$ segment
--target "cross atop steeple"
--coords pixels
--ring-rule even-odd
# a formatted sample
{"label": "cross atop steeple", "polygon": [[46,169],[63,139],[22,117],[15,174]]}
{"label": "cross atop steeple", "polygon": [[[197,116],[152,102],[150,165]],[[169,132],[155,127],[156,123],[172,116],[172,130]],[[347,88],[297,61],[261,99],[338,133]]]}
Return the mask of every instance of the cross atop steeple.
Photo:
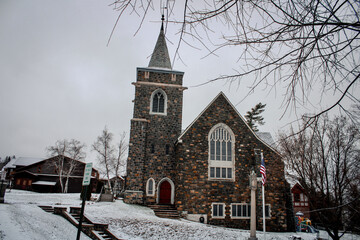
{"label": "cross atop steeple", "polygon": [[164,14],[162,14],[161,22],[162,20],[161,30],[164,30],[163,25],[165,18],[164,19]]}
{"label": "cross atop steeple", "polygon": [[149,67],[159,68],[172,69],[169,55],[166,43],[163,24],[165,19],[163,14],[161,19],[162,21],[160,32],[154,49],[148,66]]}

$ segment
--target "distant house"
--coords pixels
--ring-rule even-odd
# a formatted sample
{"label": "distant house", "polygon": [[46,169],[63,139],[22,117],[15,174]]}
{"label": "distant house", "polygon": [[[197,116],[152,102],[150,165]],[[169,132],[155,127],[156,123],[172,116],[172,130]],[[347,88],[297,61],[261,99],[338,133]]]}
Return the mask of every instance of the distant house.
{"label": "distant house", "polygon": [[305,218],[310,218],[310,208],[308,198],[302,186],[298,183],[296,183],[291,189],[292,198],[294,213],[296,216],[296,213],[301,212],[303,213]]}
{"label": "distant house", "polygon": [[12,180],[12,176],[15,171],[20,168],[23,167],[39,162],[45,159],[46,158],[34,158],[24,157],[20,157],[16,158],[14,157],[3,167],[2,171],[5,172],[6,179],[8,180]]}
{"label": "distant house", "polygon": [[[125,177],[117,176],[119,177],[113,176],[115,177],[110,178],[110,182],[114,196],[119,196],[124,190],[125,192]],[[102,192],[103,194],[106,190],[110,190],[108,188],[108,180],[106,179],[99,179],[98,190],[98,192]]]}
{"label": "distant house", "polygon": [[125,190],[125,179],[123,177],[119,176],[111,178],[110,180],[115,197],[116,196],[117,196],[122,192]]}
{"label": "distant house", "polygon": [[[60,170],[55,163],[58,161],[58,156],[56,156],[30,164],[26,166],[21,167],[17,167],[11,172],[11,176],[13,180],[13,187],[17,189],[21,189],[25,190],[41,192],[61,192],[61,187],[59,173],[60,175]],[[68,189],[67,193],[77,193],[81,192],[85,163],[80,161],[73,160],[67,157],[64,157],[64,161],[62,165],[64,170],[67,171],[72,161],[75,161],[75,167],[73,171],[69,177]],[[92,172],[91,189],[93,193],[96,189],[99,177],[99,174],[97,170],[93,168]],[[64,185],[65,185],[66,179],[65,175],[61,178]]]}

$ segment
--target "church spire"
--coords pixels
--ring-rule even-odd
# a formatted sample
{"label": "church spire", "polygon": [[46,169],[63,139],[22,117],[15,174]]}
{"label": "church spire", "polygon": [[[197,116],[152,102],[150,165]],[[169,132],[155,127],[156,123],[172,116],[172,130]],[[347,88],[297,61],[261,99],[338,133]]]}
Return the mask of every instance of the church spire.
{"label": "church spire", "polygon": [[148,67],[172,69],[171,64],[171,63],[167,47],[166,42],[163,23],[164,23],[164,15],[162,15],[162,21],[160,33],[157,40],[156,44],[149,63]]}

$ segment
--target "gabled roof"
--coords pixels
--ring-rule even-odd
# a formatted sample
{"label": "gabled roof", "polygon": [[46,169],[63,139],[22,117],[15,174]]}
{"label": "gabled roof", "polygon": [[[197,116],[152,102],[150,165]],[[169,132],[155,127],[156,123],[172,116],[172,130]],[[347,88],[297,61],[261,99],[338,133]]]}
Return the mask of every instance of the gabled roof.
{"label": "gabled roof", "polygon": [[245,120],[237,110],[235,107],[229,100],[222,91],[208,104],[208,105],[195,119],[182,133],[178,138],[177,142],[179,142],[181,139],[186,133],[198,120],[208,109],[219,97],[224,97],[225,99],[228,103],[233,109],[248,128],[255,137],[256,138],[265,145],[271,149],[278,154],[279,154],[270,144],[265,141],[254,132],[249,126]]}
{"label": "gabled roof", "polygon": [[20,167],[27,166],[28,166],[41,161],[45,159],[43,158],[37,158],[21,157],[17,157],[19,158],[14,158],[9,161],[4,167],[3,169],[12,168],[16,168],[18,166],[22,166]]}
{"label": "gabled roof", "polygon": [[[40,161],[35,162],[31,164],[24,166],[20,167],[18,171],[24,171],[22,170],[27,169],[43,162],[55,159],[60,156],[61,156],[63,155],[58,155],[56,156],[55,156],[45,159],[44,158],[40,159]],[[86,163],[82,161],[72,159],[66,156],[62,156],[64,157],[64,159],[77,161],[79,163],[85,165]],[[98,172],[98,170],[93,167],[92,170],[96,172]]]}
{"label": "gabled roof", "polygon": [[[154,49],[148,66],[150,68],[170,69],[172,69],[169,55],[164,32],[163,23],[163,22],[162,23],[160,33],[159,35]],[[162,17],[162,22],[164,19]]]}
{"label": "gabled roof", "polygon": [[274,148],[276,148],[276,145],[274,140],[273,139],[271,134],[269,133],[271,132],[256,132],[255,134],[261,139],[269,145],[273,147]]}

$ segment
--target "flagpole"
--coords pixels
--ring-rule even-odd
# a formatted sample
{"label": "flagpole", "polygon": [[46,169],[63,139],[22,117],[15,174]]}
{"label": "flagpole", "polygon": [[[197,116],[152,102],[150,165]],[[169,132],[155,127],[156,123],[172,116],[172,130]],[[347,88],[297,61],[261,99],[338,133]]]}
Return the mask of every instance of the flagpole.
{"label": "flagpole", "polygon": [[262,186],[262,195],[263,211],[263,229],[264,239],[266,240],[266,232],[265,217],[265,189],[263,184]]}

